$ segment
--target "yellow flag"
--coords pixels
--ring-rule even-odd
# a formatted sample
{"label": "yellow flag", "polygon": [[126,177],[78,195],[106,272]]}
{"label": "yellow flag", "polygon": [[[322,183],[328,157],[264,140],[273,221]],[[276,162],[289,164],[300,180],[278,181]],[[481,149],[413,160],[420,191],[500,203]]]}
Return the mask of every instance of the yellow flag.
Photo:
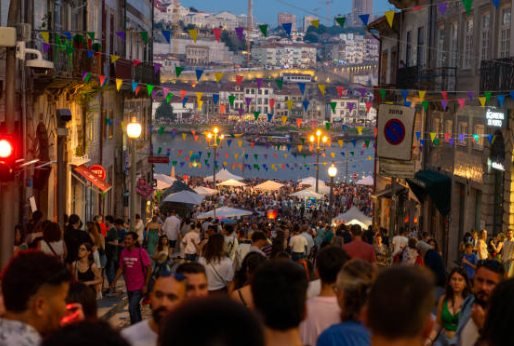
{"label": "yellow flag", "polygon": [[478,97],[479,101],[481,106],[484,107],[486,103],[486,99],[487,101],[486,97]]}
{"label": "yellow flag", "polygon": [[367,156],[369,157],[366,159],[371,160],[373,159],[372,156]]}
{"label": "yellow flag", "polygon": [[120,91],[121,87],[122,87],[123,81],[122,79],[116,78],[115,83],[116,83],[116,87],[117,91]]}
{"label": "yellow flag", "polygon": [[338,142],[339,147],[342,148],[344,144],[344,141],[341,139],[339,139]]}
{"label": "yellow flag", "polygon": [[290,98],[288,101],[287,99],[287,104],[288,110],[292,110],[293,106],[293,102]]}
{"label": "yellow flag", "polygon": [[200,100],[197,102],[198,110],[201,110],[203,106],[204,101]]}
{"label": "yellow flag", "polygon": [[437,134],[434,132],[430,132],[430,137],[432,142],[434,142],[435,139]]}
{"label": "yellow flag", "polygon": [[222,163],[226,166],[228,166],[228,165],[227,161],[225,161]]}
{"label": "yellow flag", "polygon": [[237,153],[236,154],[235,152],[234,157],[237,161],[239,157],[239,154]]}
{"label": "yellow flag", "polygon": [[323,84],[318,84],[318,88],[322,95],[324,96],[326,91],[326,86]]}
{"label": "yellow flag", "polygon": [[363,128],[364,127],[360,126],[355,127],[357,128],[357,131],[359,135],[362,135]]}
{"label": "yellow flag", "polygon": [[392,29],[395,13],[395,11],[391,10],[387,11],[384,14],[389,25]]}
{"label": "yellow flag", "polygon": [[238,142],[237,142],[239,147],[242,147],[243,143],[243,141],[242,140],[238,140]]}
{"label": "yellow flag", "polygon": [[333,152],[331,152],[330,155],[332,158],[335,158],[336,154]]}
{"label": "yellow flag", "polygon": [[287,122],[287,115],[286,117],[285,115],[281,117],[282,123],[284,126]]}
{"label": "yellow flag", "polygon": [[114,63],[119,60],[120,56],[118,55],[111,55],[110,59],[112,64],[113,63]]}
{"label": "yellow flag", "polygon": [[198,29],[194,28],[195,29],[189,29],[188,31],[191,38],[192,38],[195,44],[197,41],[198,33]]}
{"label": "yellow flag", "polygon": [[315,28],[319,28],[320,23],[319,19],[316,19],[311,21],[311,25],[315,27]]}
{"label": "yellow flag", "polygon": [[420,100],[423,101],[424,101],[426,93],[426,91],[424,90],[419,90],[418,92]]}
{"label": "yellow flag", "polygon": [[187,135],[186,133],[182,133],[182,138],[185,142]]}
{"label": "yellow flag", "polygon": [[196,98],[198,103],[202,100],[203,94],[202,92],[196,92]]}
{"label": "yellow flag", "polygon": [[322,163],[323,166],[326,166],[327,164],[326,160],[325,162],[324,160]]}
{"label": "yellow flag", "polygon": [[302,146],[301,144],[297,146],[299,152],[302,152],[303,148],[303,144]]}
{"label": "yellow flag", "polygon": [[219,72],[215,73],[215,78],[216,82],[218,82],[219,83],[223,77],[224,75],[224,73],[222,72]]}
{"label": "yellow flag", "polygon": [[40,32],[40,34],[45,43],[49,43],[49,32],[43,31],[45,32]]}

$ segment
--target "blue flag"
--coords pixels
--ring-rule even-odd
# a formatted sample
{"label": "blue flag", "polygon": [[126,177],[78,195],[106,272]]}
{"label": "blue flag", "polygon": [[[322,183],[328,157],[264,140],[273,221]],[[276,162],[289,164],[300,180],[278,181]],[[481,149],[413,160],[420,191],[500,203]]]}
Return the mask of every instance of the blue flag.
{"label": "blue flag", "polygon": [[167,30],[162,30],[162,33],[168,44],[169,42],[170,44],[171,35],[171,31]]}
{"label": "blue flag", "polygon": [[368,24],[370,15],[368,14],[362,14],[364,15],[359,15],[359,17],[364,25],[367,26]]}
{"label": "blue flag", "polygon": [[505,99],[505,95],[498,95],[497,97],[498,105],[501,109],[503,107]]}
{"label": "blue flag", "polygon": [[187,96],[183,98],[185,99],[182,100],[182,104],[183,108],[186,108],[186,104],[188,100],[188,97]]}
{"label": "blue flag", "polygon": [[219,101],[219,94],[213,94],[213,100],[214,104],[215,104],[217,105]]}
{"label": "blue flag", "polygon": [[282,26],[284,29],[287,35],[290,36],[291,34],[292,27],[292,23],[283,23]]}
{"label": "blue flag", "polygon": [[138,85],[138,82],[134,81],[133,80],[131,84],[132,86],[132,92],[136,92],[135,91]]}
{"label": "blue flag", "polygon": [[300,82],[299,81],[298,86],[302,94],[303,96],[305,92],[305,90],[306,84],[302,82]]}
{"label": "blue flag", "polygon": [[204,70],[200,69],[196,69],[196,77],[198,82],[201,78],[203,74]]}
{"label": "blue flag", "polygon": [[305,111],[307,111],[308,107],[310,103],[307,99],[304,99],[302,103]]}

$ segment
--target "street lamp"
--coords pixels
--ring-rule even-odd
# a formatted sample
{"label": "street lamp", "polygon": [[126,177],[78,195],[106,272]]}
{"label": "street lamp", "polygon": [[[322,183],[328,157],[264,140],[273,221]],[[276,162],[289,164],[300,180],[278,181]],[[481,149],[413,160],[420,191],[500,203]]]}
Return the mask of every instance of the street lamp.
{"label": "street lamp", "polygon": [[311,144],[316,144],[316,179],[315,192],[318,193],[319,191],[319,157],[321,152],[326,145],[328,141],[328,137],[322,133],[322,131],[318,129],[316,132],[309,137],[309,142],[310,140]]}
{"label": "street lamp", "polygon": [[328,169],[328,174],[330,178],[330,186],[329,205],[330,214],[332,217],[333,211],[333,193],[334,179],[337,174],[337,168],[333,162],[330,167]]}
{"label": "street lamp", "polygon": [[131,157],[130,178],[130,207],[129,211],[130,223],[130,231],[134,231],[135,219],[136,181],[136,142],[141,135],[142,131],[142,125],[138,122],[136,117],[132,117],[130,122],[127,126],[126,132],[129,139],[129,144]]}
{"label": "street lamp", "polygon": [[[212,129],[213,130],[206,133],[208,147],[212,149],[213,153],[213,178],[214,186],[215,190],[217,188],[216,181],[216,157],[217,149],[221,146],[221,142],[224,138],[224,135],[220,133],[220,129],[216,126]],[[214,213],[214,217],[216,217],[216,208],[215,206],[213,213]]]}

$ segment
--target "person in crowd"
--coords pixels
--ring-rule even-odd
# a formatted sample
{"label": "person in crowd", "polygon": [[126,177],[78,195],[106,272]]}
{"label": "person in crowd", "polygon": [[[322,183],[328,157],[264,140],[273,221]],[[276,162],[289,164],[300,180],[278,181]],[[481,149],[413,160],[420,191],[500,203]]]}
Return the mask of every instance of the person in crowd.
{"label": "person in crowd", "polygon": [[338,304],[341,310],[341,323],[335,324],[330,327],[320,334],[316,344],[318,346],[334,346],[338,345],[359,346],[370,345],[370,336],[369,332],[364,325],[364,308],[367,303],[368,297],[368,293],[375,279],[375,271],[373,266],[369,262],[357,258],[351,260],[344,265],[337,277],[337,281],[335,286]]}
{"label": "person in crowd", "polygon": [[[93,289],[82,282],[75,281],[71,283],[66,300],[67,308],[67,313],[61,321],[61,324],[65,324],[76,321],[76,316],[80,317],[79,320],[97,321],[98,317],[97,295]],[[80,309],[80,312],[73,311],[73,308]]]}
{"label": "person in crowd", "polygon": [[266,236],[263,232],[259,231],[255,231],[257,232],[253,232],[251,236],[251,240],[252,242],[248,253],[252,252],[256,252],[264,256],[266,256],[266,254],[262,249],[269,244]]}
{"label": "person in crowd", "polygon": [[472,248],[474,248],[473,243],[473,238],[471,232],[466,232],[463,237],[459,245],[459,251],[461,254],[464,253],[466,244],[471,244],[472,246]]}
{"label": "person in crowd", "polygon": [[237,249],[238,249],[238,241],[236,232],[234,230],[234,226],[232,225],[224,225],[223,230],[224,237],[225,241],[224,250],[227,256],[233,261],[234,261]]}
{"label": "person in crowd", "polygon": [[487,243],[487,230],[483,229],[478,234],[478,240],[476,245],[476,249],[479,260],[485,260],[489,258],[489,255]]}
{"label": "person in crowd", "polygon": [[295,228],[293,231],[293,236],[290,238],[289,245],[291,249],[291,256],[293,260],[294,261],[298,261],[302,259],[306,256],[307,246],[308,248],[308,243],[305,237],[301,235],[300,230],[299,228]]}
{"label": "person in crowd", "polygon": [[468,278],[471,280],[474,278],[477,262],[478,264],[478,257],[473,251],[473,245],[470,243],[466,243],[464,247],[464,253],[462,259],[462,266],[466,272]]}
{"label": "person in crowd", "polygon": [[265,336],[266,346],[281,346],[285,345],[296,346],[303,345],[300,334],[299,325],[305,318],[306,301],[305,300],[308,284],[305,272],[301,266],[289,260],[273,260],[262,265],[256,272],[252,281],[251,288],[255,309],[262,317],[265,330]]}
{"label": "person in crowd", "polygon": [[405,228],[401,228],[399,234],[393,237],[392,242],[392,254],[393,260],[396,264],[397,263],[401,261],[401,254],[403,251],[408,245],[408,237],[406,236],[407,232]]}
{"label": "person in crowd", "polygon": [[151,220],[146,226],[146,238],[145,236],[146,244],[146,248],[148,253],[150,254],[154,254],[158,243],[159,237],[161,233],[161,226],[158,221],[158,216],[154,215]]}
{"label": "person in crowd", "polygon": [[[105,216],[105,222],[108,230],[107,231],[105,240],[106,252],[106,277],[110,288],[114,280],[115,276],[118,269],[119,259],[119,255],[121,248],[120,235],[116,226],[115,227],[114,218],[110,215]],[[113,294],[115,291],[115,287],[111,289]]]}
{"label": "person in crowd", "polygon": [[95,263],[97,267],[101,270],[106,263],[101,261],[103,257],[105,261],[105,241],[101,233],[100,226],[95,222],[86,222],[86,228],[87,232],[91,238],[90,241],[93,246],[93,258]]}
{"label": "person in crowd", "polygon": [[287,245],[287,239],[286,239],[284,230],[278,229],[275,234],[275,236],[272,240],[272,249],[271,253],[270,258],[274,259],[277,255],[286,251]]}
{"label": "person in crowd", "polygon": [[108,229],[106,224],[104,223],[102,215],[96,215],[93,219],[94,222],[98,225],[101,236],[105,238],[106,234]]}
{"label": "person in crowd", "polygon": [[351,229],[352,237],[352,241],[349,243],[343,245],[343,248],[348,255],[352,258],[357,258],[361,259],[370,263],[376,263],[376,258],[373,246],[367,243],[362,240],[362,228],[358,225],[352,225]]}
{"label": "person in crowd", "polygon": [[100,346],[129,346],[131,345],[115,330],[106,321],[84,321],[67,325],[47,338],[42,342],[41,346],[67,346],[71,345],[76,346],[87,346],[91,345]]}
{"label": "person in crowd", "polygon": [[98,296],[100,292],[100,284],[102,283],[101,272],[94,261],[93,256],[93,247],[89,241],[80,245],[78,251],[78,260],[72,263],[72,272],[73,276],[76,281],[81,282],[90,287],[94,290],[95,294]]}
{"label": "person in crowd", "polygon": [[478,262],[477,267],[473,281],[472,292],[474,294],[468,296],[464,301],[462,305],[457,328],[457,345],[462,346],[474,345],[479,336],[479,330],[483,328],[485,317],[485,312],[488,307],[490,298],[494,289],[504,279],[504,268],[499,262],[492,260],[484,260]]}
{"label": "person in crowd", "polygon": [[307,242],[306,253],[308,257],[310,255],[315,244],[314,241],[313,234],[313,230],[308,225],[304,225],[301,227],[301,231],[300,235],[304,237]]}
{"label": "person in crowd", "polygon": [[414,238],[409,238],[407,247],[402,251],[401,256],[401,262],[402,264],[413,265],[423,265],[423,259],[418,251],[416,247],[418,241]]}
{"label": "person in crowd", "polygon": [[371,346],[405,345],[414,346],[423,346],[432,342],[429,337],[435,324],[431,312],[435,303],[433,278],[429,271],[421,267],[415,266],[392,266],[379,273],[377,278],[369,293],[366,318],[366,324],[371,334]]}
{"label": "person in crowd", "polygon": [[502,256],[501,256],[505,271],[507,277],[510,278],[514,276],[514,265],[513,267],[514,259],[514,231],[510,228],[506,233],[506,239],[503,246],[502,251]]}
{"label": "person in crowd", "polygon": [[163,326],[160,330],[158,346],[165,346],[171,345],[176,346],[210,346],[214,345],[227,346],[265,346],[262,327],[255,315],[241,305],[224,297],[210,297],[200,300],[187,302],[173,311],[165,320]]}
{"label": "person in crowd", "polygon": [[198,259],[199,247],[201,241],[200,236],[200,225],[198,225],[193,222],[189,230],[183,237],[181,241],[182,247],[186,260],[195,262]]}
{"label": "person in crowd", "polygon": [[[306,303],[306,319],[300,324],[300,330],[302,342],[306,345],[315,345],[318,338],[321,333],[333,324],[340,322],[341,309],[337,303],[337,297],[334,288],[338,274],[349,258],[345,251],[340,248],[332,246],[327,246],[319,250],[316,261],[316,270],[321,282],[321,286],[317,295],[309,298]],[[312,281],[309,285],[308,298],[311,288]]]}
{"label": "person in crowd", "polygon": [[3,271],[1,285],[4,303],[6,311],[0,319],[0,345],[5,346],[15,345],[20,346],[40,346],[41,338],[57,330],[66,311],[66,299],[68,292],[71,275],[64,265],[58,258],[36,251],[20,251],[17,256],[12,257]]}
{"label": "person in crowd", "polygon": [[374,242],[373,246],[376,257],[376,262],[377,266],[379,269],[387,267],[391,265],[392,260],[389,248],[383,243],[383,238],[381,232],[376,232],[374,238]]}
{"label": "person in crowd", "polygon": [[497,259],[495,260],[501,261],[501,256],[503,247],[505,240],[505,235],[501,232],[494,237],[490,239],[489,244],[488,250],[492,259]]}
{"label": "person in crowd", "polygon": [[480,334],[480,338],[476,346],[508,346],[512,344],[512,327],[514,324],[514,298],[514,279],[509,279],[499,284],[494,290],[490,299],[489,306],[483,327]]}
{"label": "person in crowd", "polygon": [[68,220],[68,225],[64,233],[64,239],[66,246],[67,250],[66,263],[71,264],[77,260],[78,253],[78,249],[81,243],[90,242],[90,238],[87,232],[81,229],[82,223],[79,216],[75,214],[71,214]]}
{"label": "person in crowd", "polygon": [[176,244],[180,237],[180,229],[181,221],[174,210],[172,210],[171,215],[167,218],[162,226],[162,231],[168,238],[170,242],[170,246],[173,252],[176,246]]}
{"label": "person in crowd", "polygon": [[162,273],[155,281],[150,294],[150,306],[152,313],[151,319],[141,321],[121,331],[122,336],[133,346],[145,346],[156,345],[159,333],[161,323],[168,314],[180,305],[186,296],[186,284],[184,274],[178,274],[172,275],[169,273]]}
{"label": "person in crowd", "polygon": [[251,288],[250,284],[253,278],[254,273],[258,268],[260,266],[267,261],[267,257],[257,252],[250,252],[244,259],[241,268],[235,277],[235,290],[231,294],[232,299],[236,300],[248,308],[253,309],[253,298],[251,292]]}
{"label": "person in crowd", "polygon": [[208,241],[199,260],[199,263],[205,266],[208,280],[209,294],[226,293],[230,294],[233,290],[233,281],[234,275],[233,262],[225,255],[224,246],[224,235],[217,233],[210,236]]}
{"label": "person in crowd", "polygon": [[[454,268],[450,273],[444,296],[439,297],[436,320],[439,327],[439,334],[438,341],[443,345],[455,345],[456,341],[455,336],[458,324],[459,317],[464,300],[466,299],[470,291],[470,289],[467,275],[465,270],[461,268]],[[436,337],[432,337],[434,340]]]}
{"label": "person in crowd", "polygon": [[198,263],[194,262],[188,262],[180,264],[177,268],[176,273],[185,275],[186,281],[186,292],[187,298],[198,298],[207,297],[209,294],[208,287],[208,283],[206,271],[204,266]]}
{"label": "person in crowd", "polygon": [[136,214],[135,216],[134,231],[137,233],[138,237],[138,238],[141,243],[141,246],[144,240],[144,232],[145,226],[140,214]]}
{"label": "person in crowd", "polygon": [[168,271],[170,270],[169,265],[169,260],[171,256],[172,251],[169,244],[169,241],[166,235],[163,235],[159,237],[157,248],[151,258],[155,263],[153,270],[153,273],[159,275],[159,273]]}
{"label": "person in crowd", "polygon": [[124,238],[125,248],[121,251],[119,267],[115,277],[110,288],[114,288],[118,279],[123,274],[127,290],[129,306],[129,312],[131,324],[134,324],[142,320],[140,301],[146,295],[150,278],[152,273],[151,260],[146,250],[142,249],[137,242],[137,234],[134,232],[129,232]]}
{"label": "person in crowd", "polygon": [[44,217],[43,213],[39,210],[37,210],[32,213],[32,217],[28,223],[26,231],[27,235],[27,239],[25,241],[29,244],[31,243],[33,239],[30,235],[39,231],[40,227],[40,224],[44,221]]}
{"label": "person in crowd", "polygon": [[29,248],[28,247],[25,241],[25,233],[22,225],[18,224],[17,224],[14,229],[14,243],[13,254],[15,255],[18,251],[22,250],[26,250]]}
{"label": "person in crowd", "polygon": [[49,255],[57,256],[56,257],[63,262],[67,255],[66,245],[63,238],[63,234],[60,227],[58,223],[49,221],[43,224],[43,236],[38,245],[39,250]]}
{"label": "person in crowd", "polygon": [[436,287],[443,291],[446,284],[446,271],[445,267],[444,262],[440,254],[427,243],[423,241],[416,242],[416,247],[418,251],[422,258],[424,266],[431,270],[435,277],[436,281]]}

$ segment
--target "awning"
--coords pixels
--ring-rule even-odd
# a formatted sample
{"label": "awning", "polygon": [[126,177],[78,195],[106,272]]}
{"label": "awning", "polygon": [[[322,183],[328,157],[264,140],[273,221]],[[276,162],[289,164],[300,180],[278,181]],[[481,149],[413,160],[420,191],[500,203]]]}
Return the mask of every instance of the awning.
{"label": "awning", "polygon": [[82,165],[73,168],[73,171],[77,173],[84,178],[100,191],[104,193],[110,190],[112,186],[106,182],[97,177],[93,172],[86,167]]}
{"label": "awning", "polygon": [[448,215],[451,207],[451,178],[444,174],[435,171],[427,170],[421,170],[416,173],[414,178],[411,179],[407,179],[409,186],[420,202],[423,202],[427,195],[431,198],[437,208],[442,215]]}

